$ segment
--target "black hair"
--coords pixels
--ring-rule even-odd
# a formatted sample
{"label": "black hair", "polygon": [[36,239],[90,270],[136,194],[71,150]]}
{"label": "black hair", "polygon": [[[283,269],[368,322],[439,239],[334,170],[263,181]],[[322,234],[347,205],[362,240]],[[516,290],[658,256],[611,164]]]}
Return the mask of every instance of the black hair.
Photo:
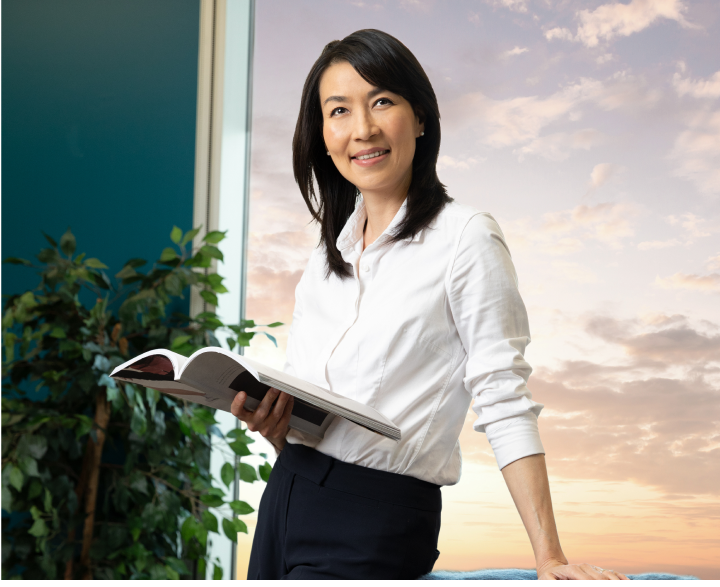
{"label": "black hair", "polygon": [[[323,118],[320,102],[319,86],[322,75],[330,65],[340,62],[348,62],[368,83],[399,95],[408,101],[424,126],[424,136],[417,140],[412,166],[412,177],[407,196],[407,213],[391,237],[393,243],[414,236],[433,221],[447,202],[451,201],[437,175],[436,168],[441,139],[437,99],[431,84],[421,65],[407,47],[391,35],[375,29],[363,29],[355,32],[341,40],[328,43],[311,69],[304,84],[300,108],[293,141],[293,161],[294,175],[313,218],[321,227],[320,243],[325,247],[327,265],[326,278],[333,274],[341,278],[353,275],[336,246],[336,240],[355,207],[357,191],[355,186],[343,177],[326,153],[322,130]],[[317,185],[316,193],[313,176]]]}

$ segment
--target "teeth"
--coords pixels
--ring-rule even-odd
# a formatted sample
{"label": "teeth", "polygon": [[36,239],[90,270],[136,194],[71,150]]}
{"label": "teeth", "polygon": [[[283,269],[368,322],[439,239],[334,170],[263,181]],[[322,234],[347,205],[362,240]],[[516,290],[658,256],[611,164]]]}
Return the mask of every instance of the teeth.
{"label": "teeth", "polygon": [[383,154],[387,152],[386,150],[382,150],[373,153],[361,156],[358,156],[357,159],[362,160],[364,160],[374,158]]}

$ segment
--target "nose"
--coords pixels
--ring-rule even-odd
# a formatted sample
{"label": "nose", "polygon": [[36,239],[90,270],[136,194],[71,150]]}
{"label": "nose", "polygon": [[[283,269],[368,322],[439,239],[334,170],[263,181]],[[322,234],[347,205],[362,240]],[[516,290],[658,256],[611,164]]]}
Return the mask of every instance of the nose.
{"label": "nose", "polygon": [[379,129],[370,110],[368,109],[362,109],[356,113],[353,132],[353,139],[360,141],[365,141],[379,133]]}

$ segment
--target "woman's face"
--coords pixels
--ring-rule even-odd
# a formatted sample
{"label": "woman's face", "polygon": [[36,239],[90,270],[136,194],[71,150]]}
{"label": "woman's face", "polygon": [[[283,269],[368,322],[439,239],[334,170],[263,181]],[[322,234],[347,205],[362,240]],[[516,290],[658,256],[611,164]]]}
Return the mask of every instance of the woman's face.
{"label": "woman's face", "polygon": [[366,195],[373,192],[386,196],[401,192],[404,197],[411,180],[412,162],[415,151],[415,142],[424,128],[409,102],[397,94],[375,87],[362,78],[348,62],[341,62],[328,67],[321,78],[319,90],[323,119],[323,135],[326,147],[340,173]]}

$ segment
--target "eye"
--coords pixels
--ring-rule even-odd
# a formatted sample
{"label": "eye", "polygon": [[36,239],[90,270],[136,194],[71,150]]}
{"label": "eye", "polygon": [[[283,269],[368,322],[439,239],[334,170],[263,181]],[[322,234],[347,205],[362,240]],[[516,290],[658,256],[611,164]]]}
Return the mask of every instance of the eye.
{"label": "eye", "polygon": [[343,107],[338,107],[334,109],[333,109],[330,114],[330,117],[332,117],[338,114],[343,113],[338,111],[343,111],[347,110]]}
{"label": "eye", "polygon": [[379,98],[375,103],[375,105],[383,105],[388,104],[393,105],[394,103],[388,98]]}

